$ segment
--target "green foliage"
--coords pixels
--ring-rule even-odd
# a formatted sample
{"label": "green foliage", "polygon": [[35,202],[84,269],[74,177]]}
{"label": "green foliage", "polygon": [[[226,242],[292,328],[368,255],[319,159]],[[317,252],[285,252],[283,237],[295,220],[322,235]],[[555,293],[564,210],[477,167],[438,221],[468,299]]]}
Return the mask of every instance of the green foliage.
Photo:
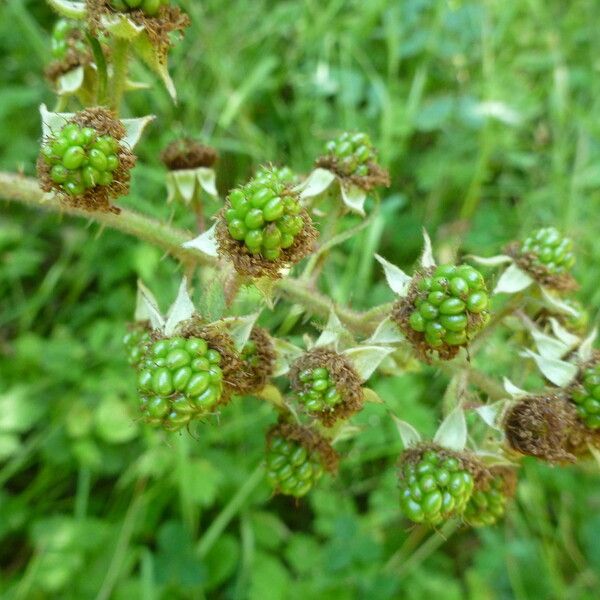
{"label": "green foliage", "polygon": [[[128,372],[121,342],[134,302],[135,279],[143,278],[164,307],[175,292],[179,267],[158,250],[117,233],[2,203],[0,226],[0,533],[0,596],[8,598],[237,598],[466,598],[596,598],[600,565],[597,473],[590,469],[554,469],[526,460],[521,488],[502,529],[461,530],[446,538],[409,528],[399,516],[395,461],[401,449],[384,405],[370,404],[352,420],[361,433],[342,446],[349,452],[338,481],[325,481],[303,501],[270,496],[253,474],[263,452],[262,433],[273,418],[264,404],[250,398],[225,408],[219,424],[170,439],[138,422],[135,377]],[[176,108],[159,86],[128,97],[127,114],[159,113],[162,119],[142,145],[130,196],[122,204],[168,219],[172,214],[164,199],[158,155],[167,142],[184,131],[205,138],[219,150],[218,183],[223,192],[244,181],[261,161],[282,160],[301,173],[326,141],[345,129],[369,131],[395,181],[379,215],[354,239],[343,244],[325,267],[322,288],[334,301],[362,308],[392,299],[371,260],[375,250],[408,269],[421,251],[420,226],[426,222],[443,257],[460,249],[484,255],[542,225],[559,222],[578,242],[577,276],[593,272],[600,256],[600,240],[591,224],[600,209],[599,83],[593,61],[600,52],[595,3],[585,0],[517,3],[439,2],[428,0],[357,2],[243,1],[181,0],[194,23],[170,58],[180,100]],[[0,167],[33,174],[39,136],[38,103],[52,99],[42,79],[54,19],[43,1],[18,0],[0,4]],[[372,385],[393,412],[431,435],[447,380],[436,369],[407,362],[409,369],[397,378],[377,378]],[[539,384],[539,377],[516,362],[505,332],[495,332],[486,341],[473,363],[484,372]],[[301,310],[264,316],[270,329],[303,333]],[[581,277],[581,296],[595,320],[600,294],[595,277]],[[191,229],[195,218],[181,209],[172,222]],[[152,75],[138,65],[135,78],[152,82]]]}

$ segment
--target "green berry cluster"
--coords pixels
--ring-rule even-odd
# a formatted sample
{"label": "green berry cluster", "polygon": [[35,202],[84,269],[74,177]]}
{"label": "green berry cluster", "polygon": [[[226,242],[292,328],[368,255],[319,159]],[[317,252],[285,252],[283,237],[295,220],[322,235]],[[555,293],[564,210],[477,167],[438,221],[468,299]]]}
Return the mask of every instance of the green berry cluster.
{"label": "green berry cluster", "polygon": [[310,490],[323,475],[324,470],[318,453],[309,451],[299,442],[277,435],[271,438],[267,448],[266,460],[267,468],[267,479],[274,489],[280,493],[297,497],[301,497],[307,494]]}
{"label": "green berry cluster", "polygon": [[151,341],[150,332],[144,328],[135,328],[127,333],[124,337],[123,342],[127,355],[129,364],[135,367],[139,365],[146,354],[149,345]]}
{"label": "green berry cluster", "polygon": [[277,169],[262,169],[254,178],[245,185],[232,191],[228,198],[229,204],[225,214],[228,230],[232,238],[243,243],[250,253],[272,261],[276,260],[280,257],[281,251],[293,245],[295,238],[303,229],[304,225],[298,196],[291,193],[285,180],[281,178]]}
{"label": "green berry cluster", "polygon": [[145,15],[153,17],[157,15],[161,6],[165,6],[169,4],[169,0],[110,0],[110,3],[113,9],[117,11],[126,12],[132,10],[139,10],[143,11]]}
{"label": "green berry cluster", "polygon": [[61,60],[65,59],[70,48],[73,48],[78,51],[85,52],[87,48],[80,35],[80,30],[77,25],[70,21],[63,19],[59,19],[56,23],[53,29],[51,41],[51,47],[52,57],[57,60]]}
{"label": "green berry cluster", "polygon": [[50,168],[49,174],[53,183],[72,196],[77,196],[98,185],[107,186],[113,182],[113,173],[119,166],[119,142],[109,135],[99,135],[93,127],[82,127],[74,123],[65,125],[56,137],[42,148],[42,154],[45,161]]}
{"label": "green berry cluster", "polygon": [[472,494],[463,514],[465,521],[470,525],[476,527],[487,526],[492,525],[502,518],[504,515],[508,498],[504,490],[504,478],[500,475],[495,475],[483,489],[475,489]]}
{"label": "green berry cluster", "polygon": [[318,412],[333,408],[341,402],[342,398],[336,387],[335,383],[332,379],[328,369],[321,367],[320,368],[308,369],[301,371],[297,377],[302,385],[302,389],[298,393],[298,398],[308,412]]}
{"label": "green berry cluster", "polygon": [[426,342],[433,348],[444,345],[457,346],[467,343],[469,334],[469,314],[481,315],[487,309],[489,300],[484,280],[480,272],[468,265],[442,265],[435,268],[431,276],[425,277],[418,282],[418,294],[415,300],[415,309],[409,317],[409,325],[413,330],[424,334]]}
{"label": "green berry cluster", "polygon": [[138,381],[142,412],[149,423],[162,426],[169,430],[174,431],[186,425],[193,417],[210,412],[221,398],[223,387],[223,374],[219,364],[221,360],[220,352],[210,348],[204,339],[194,337],[186,339],[180,337],[158,340],[149,347],[145,357],[140,366]]}
{"label": "green berry cluster", "polygon": [[572,252],[573,246],[572,240],[562,236],[560,232],[554,227],[546,227],[538,230],[524,241],[521,247],[521,252],[530,254],[534,256],[534,262],[543,267],[552,274],[558,275],[569,271],[575,265],[575,254]]}
{"label": "green berry cluster", "polygon": [[584,372],[582,385],[572,393],[572,398],[576,405],[576,409],[579,417],[589,428],[594,429],[600,428],[600,363],[589,368]]}
{"label": "green berry cluster", "polygon": [[329,141],[326,145],[326,152],[336,158],[338,168],[342,173],[348,176],[367,176],[369,173],[369,163],[376,162],[376,154],[374,148],[368,135],[364,133],[351,133],[345,132],[339,136],[336,140]]}
{"label": "green berry cluster", "polygon": [[473,491],[474,483],[473,476],[461,466],[460,460],[452,456],[442,457],[436,450],[426,450],[417,462],[406,462],[402,465],[400,482],[401,494],[401,507],[405,515],[415,522],[436,525],[452,516],[461,515]]}

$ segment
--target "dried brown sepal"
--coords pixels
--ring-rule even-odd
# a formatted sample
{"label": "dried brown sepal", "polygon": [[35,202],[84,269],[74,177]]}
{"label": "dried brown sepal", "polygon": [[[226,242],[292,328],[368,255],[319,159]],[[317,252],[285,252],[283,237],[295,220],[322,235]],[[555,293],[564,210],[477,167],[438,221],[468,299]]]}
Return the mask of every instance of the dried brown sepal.
{"label": "dried brown sepal", "polygon": [[177,334],[184,338],[196,337],[204,339],[207,343],[209,348],[217,351],[221,356],[220,366],[222,370],[224,387],[222,396],[219,404],[224,404],[228,402],[233,394],[241,394],[243,383],[243,364],[231,337],[224,327],[217,324],[206,324],[200,316],[195,315],[181,325]]}
{"label": "dried brown sepal", "polygon": [[300,215],[304,223],[302,230],[295,236],[294,242],[289,248],[281,249],[280,257],[276,260],[268,260],[259,255],[252,255],[243,241],[234,240],[229,233],[225,219],[225,212],[232,207],[228,200],[224,207],[217,215],[217,223],[215,233],[219,254],[230,260],[238,274],[251,278],[266,277],[270,279],[278,279],[282,277],[282,269],[292,266],[313,252],[315,241],[317,237],[317,232],[307,211],[302,208]]}
{"label": "dried brown sepal", "polygon": [[[113,173],[113,182],[109,185],[98,185],[87,190],[82,194],[73,196],[64,191],[59,185],[54,183],[50,176],[50,167],[40,154],[37,163],[37,171],[41,189],[46,192],[54,192],[63,203],[78,209],[89,211],[120,213],[120,209],[112,204],[112,200],[118,197],[127,195],[129,191],[131,169],[135,166],[136,156],[121,142],[126,134],[125,126],[117,119],[112,111],[102,107],[92,107],[75,114],[67,123],[74,123],[82,127],[91,127],[96,130],[99,135],[109,135],[119,142],[119,149],[117,154],[119,161],[119,166]],[[51,144],[54,138],[43,139],[43,144]]]}
{"label": "dried brown sepal", "polygon": [[561,394],[551,393],[542,396],[527,397],[510,409],[504,420],[504,428],[506,439],[510,448],[519,454],[533,456],[551,463],[563,463],[574,462],[576,457],[574,452],[580,444],[580,439],[584,432],[584,428],[578,419],[574,405]]}
{"label": "dried brown sepal", "polygon": [[[475,486],[480,488],[486,485],[490,481],[491,477],[490,469],[472,452],[467,450],[460,452],[454,451],[439,445],[432,442],[421,442],[406,449],[401,455],[399,461],[399,466],[401,467],[406,464],[416,464],[420,462],[425,452],[430,451],[434,451],[443,461],[447,458],[454,458],[458,460],[461,468],[469,472],[473,477]],[[400,470],[400,478],[404,479],[404,472],[402,468]]]}
{"label": "dried brown sepal", "polygon": [[161,160],[170,171],[193,169],[200,167],[212,167],[218,158],[218,154],[214,148],[204,145],[189,138],[181,138],[170,143],[161,153]]}
{"label": "dried brown sepal", "polygon": [[[424,362],[430,364],[435,356],[442,360],[450,360],[456,357],[461,347],[467,347],[469,336],[466,343],[462,345],[450,345],[445,343],[438,347],[433,348],[427,343],[424,333],[415,331],[410,325],[409,320],[416,307],[415,303],[420,293],[418,288],[421,281],[432,274],[435,269],[431,268],[415,273],[410,285],[406,296],[398,299],[393,305],[390,316],[411,344],[417,357]],[[467,311],[468,324],[467,332],[477,332],[485,322],[486,313],[475,314]]]}
{"label": "dried brown sepal", "polygon": [[77,42],[81,42],[84,38],[84,34],[81,30],[75,29],[69,32],[66,42],[68,46],[66,54],[64,58],[54,60],[47,65],[44,70],[44,74],[47,80],[56,85],[57,79],[61,76],[80,66],[88,66],[92,61],[92,55],[91,51],[87,49],[83,51],[77,48]]}
{"label": "dried brown sepal", "polygon": [[330,377],[341,396],[341,402],[335,406],[319,412],[309,413],[318,419],[323,425],[330,427],[334,425],[336,421],[347,418],[359,411],[363,407],[364,397],[360,377],[349,359],[333,350],[323,347],[310,350],[297,359],[290,367],[289,377],[292,388],[296,393],[300,392],[304,386],[299,379],[299,374],[306,369],[325,368],[329,371]]}
{"label": "dried brown sepal", "polygon": [[377,187],[389,187],[391,183],[389,173],[375,162],[368,162],[368,174],[363,176],[354,175],[346,173],[340,164],[336,156],[332,155],[325,155],[318,158],[315,162],[315,167],[326,169],[335,174],[341,181],[358,187],[366,191],[370,191]]}
{"label": "dried brown sepal", "polygon": [[276,357],[275,350],[271,338],[265,329],[258,327],[254,327],[250,335],[249,339],[256,344],[256,353],[259,360],[258,365],[252,366],[242,359],[241,360],[242,365],[237,379],[238,385],[238,393],[242,393],[246,394],[259,392],[263,389],[274,372]]}
{"label": "dried brown sepal", "polygon": [[[152,17],[148,16],[141,10],[133,10],[125,13],[127,17],[139,27],[144,27],[151,42],[158,51],[161,61],[166,60],[166,56],[171,45],[169,34],[176,31],[181,32],[190,25],[190,18],[176,6],[162,6],[157,15]],[[86,0],[88,20],[88,26],[93,33],[103,29],[102,20],[103,15],[124,14],[117,11],[112,8],[109,0]]]}
{"label": "dried brown sepal", "polygon": [[561,293],[572,292],[578,289],[579,286],[574,278],[569,273],[557,274],[552,273],[537,261],[535,255],[531,253],[523,253],[521,250],[521,242],[516,241],[509,244],[505,247],[505,253],[513,259],[519,268],[527,273],[538,283],[544,287]]}
{"label": "dried brown sepal", "polygon": [[279,422],[270,429],[267,433],[267,447],[269,448],[273,437],[282,437],[296,442],[300,444],[310,453],[318,453],[324,469],[333,474],[337,472],[339,463],[339,456],[328,441],[318,433],[311,429],[294,423]]}

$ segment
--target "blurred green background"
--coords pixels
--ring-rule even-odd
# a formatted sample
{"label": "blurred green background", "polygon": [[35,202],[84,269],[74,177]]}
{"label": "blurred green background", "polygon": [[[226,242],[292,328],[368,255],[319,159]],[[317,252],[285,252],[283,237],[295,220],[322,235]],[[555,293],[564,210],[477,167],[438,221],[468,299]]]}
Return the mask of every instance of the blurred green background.
{"label": "blurred green background", "polygon": [[[339,446],[346,455],[338,479],[325,481],[302,502],[272,496],[255,471],[262,458],[263,433],[275,417],[265,404],[249,397],[228,407],[217,421],[202,425],[190,435],[165,436],[137,422],[134,376],[127,366],[121,340],[134,308],[136,279],[141,277],[165,305],[177,289],[179,266],[155,248],[81,221],[31,211],[0,199],[0,597],[8,599],[177,599],[182,598],[319,599],[595,599],[600,581],[600,479],[595,465],[554,469],[525,460],[517,497],[503,525],[479,531],[461,529],[447,539],[415,530],[399,514],[394,465],[401,447],[383,405],[370,405],[353,420],[361,433]],[[219,149],[218,182],[222,192],[247,178],[257,165],[271,160],[307,172],[326,139],[346,129],[369,132],[393,178],[380,215],[369,229],[333,255],[321,286],[333,299],[361,308],[392,299],[372,258],[374,249],[409,270],[421,247],[420,227],[426,225],[442,258],[460,251],[489,255],[535,226],[555,224],[577,239],[580,295],[595,316],[600,300],[598,278],[600,193],[600,17],[597,0],[479,0],[305,0],[181,0],[194,22],[170,58],[180,100],[176,108],[160,86],[128,96],[126,114],[160,116],[143,141],[131,196],[121,203],[168,219],[159,149],[184,131]],[[54,16],[41,0],[6,0],[0,4],[0,168],[33,174],[40,133],[37,105],[55,102],[42,77]],[[445,377],[425,367],[394,378],[379,377],[372,383],[392,411],[430,435],[439,420]],[[526,372],[504,334],[496,334],[476,361],[482,370],[523,383]],[[275,331],[284,323],[289,307],[281,306],[264,321]],[[173,221],[191,228],[194,218],[177,210]],[[153,75],[136,65],[137,78],[154,82]]]}

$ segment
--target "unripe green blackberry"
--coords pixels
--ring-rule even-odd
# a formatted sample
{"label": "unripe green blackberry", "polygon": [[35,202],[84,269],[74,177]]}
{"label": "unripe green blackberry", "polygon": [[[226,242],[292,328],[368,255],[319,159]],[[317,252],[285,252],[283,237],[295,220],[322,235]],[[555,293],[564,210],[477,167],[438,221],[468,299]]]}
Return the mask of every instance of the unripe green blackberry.
{"label": "unripe green blackberry", "polygon": [[150,344],[151,340],[150,332],[147,326],[142,325],[137,327],[137,323],[132,329],[125,334],[123,341],[127,355],[129,364],[136,367],[140,364],[146,353]]}
{"label": "unripe green blackberry", "polygon": [[458,346],[465,345],[470,337],[483,323],[486,317],[489,300],[485,283],[479,271],[468,265],[440,265],[429,275],[418,280],[413,310],[408,319],[408,324],[412,330],[422,334],[428,346],[432,348],[437,348],[445,344],[449,346]]}
{"label": "unripe green blackberry", "polygon": [[364,397],[361,378],[357,372],[353,363],[347,356],[327,347],[314,347],[294,361],[290,367],[289,376],[291,387],[302,408],[312,416],[317,418],[325,427],[331,427],[339,420],[348,418],[362,408]]}
{"label": "unripe green blackberry", "polygon": [[118,140],[107,134],[101,135],[93,128],[80,125],[76,123],[69,123],[62,128],[56,137],[47,141],[42,148],[42,156],[49,170],[48,174],[51,181],[56,187],[71,196],[78,196],[97,186],[110,186],[114,181],[113,173],[120,167],[120,160],[119,156],[120,146]]}
{"label": "unripe green blackberry", "polygon": [[51,47],[52,57],[57,60],[65,60],[70,49],[82,53],[87,51],[87,47],[83,39],[83,35],[77,23],[63,19],[59,19],[56,23],[53,29],[51,41]]}
{"label": "unripe green blackberry", "polygon": [[305,226],[301,211],[299,196],[288,187],[286,182],[280,178],[277,169],[263,169],[250,182],[232,191],[228,196],[225,215],[229,235],[235,240],[243,244],[249,253],[260,256],[269,261],[276,261],[280,257],[282,250],[289,248],[293,245],[295,239]]}
{"label": "unripe green blackberry", "polygon": [[111,7],[116,11],[125,12],[133,10],[141,10],[145,15],[153,17],[157,15],[161,7],[169,5],[169,0],[110,0]]}
{"label": "unripe green blackberry", "polygon": [[569,272],[575,263],[575,256],[572,251],[573,249],[573,244],[572,240],[563,236],[555,227],[546,227],[538,230],[524,240],[521,246],[521,253],[529,255],[533,265],[544,268],[548,272],[553,275],[559,275]]}
{"label": "unripe green blackberry", "polygon": [[267,435],[266,454],[266,477],[275,492],[297,497],[301,497],[308,493],[322,476],[324,471],[335,472],[338,462],[338,455],[326,440],[314,431],[306,427],[289,423],[279,423],[271,429]]}
{"label": "unripe green blackberry", "polygon": [[150,345],[143,360],[139,366],[138,387],[141,399],[141,410],[147,422],[156,425],[162,425],[166,430],[175,431],[188,424],[191,419],[211,412],[220,400],[223,389],[223,373],[219,365],[221,361],[221,354],[215,350],[210,348],[204,339],[196,337],[174,337],[159,340]]}
{"label": "unripe green blackberry", "polygon": [[306,369],[298,374],[298,379],[303,388],[298,391],[298,398],[308,412],[318,412],[332,409],[342,401],[342,396],[338,391],[328,369],[323,367],[311,369]]}
{"label": "unripe green blackberry", "polygon": [[278,436],[274,436],[269,443],[266,456],[267,470],[267,478],[274,490],[286,495],[301,497],[308,493],[323,475],[324,470],[319,458],[318,454],[309,452],[301,443]]}
{"label": "unripe green blackberry", "polygon": [[571,392],[571,398],[576,405],[577,414],[589,429],[596,429],[600,428],[600,362],[590,367],[585,370],[580,384]]}
{"label": "unripe green blackberry", "polygon": [[465,521],[473,527],[477,527],[493,525],[504,516],[508,500],[514,493],[516,478],[514,470],[506,468],[491,468],[489,477],[480,485],[476,487],[465,509],[463,516]]}
{"label": "unripe green blackberry", "polygon": [[326,145],[325,149],[327,154],[336,160],[338,170],[345,176],[349,177],[353,176],[364,177],[369,175],[369,167],[370,163],[375,163],[377,158],[375,150],[368,135],[364,133],[354,133],[344,132],[337,139],[329,141]]}
{"label": "unripe green blackberry", "polygon": [[405,516],[415,522],[437,525],[448,518],[462,514],[474,488],[474,478],[470,471],[463,465],[463,461],[459,455],[439,447],[409,449],[401,458],[400,471],[400,503]]}

